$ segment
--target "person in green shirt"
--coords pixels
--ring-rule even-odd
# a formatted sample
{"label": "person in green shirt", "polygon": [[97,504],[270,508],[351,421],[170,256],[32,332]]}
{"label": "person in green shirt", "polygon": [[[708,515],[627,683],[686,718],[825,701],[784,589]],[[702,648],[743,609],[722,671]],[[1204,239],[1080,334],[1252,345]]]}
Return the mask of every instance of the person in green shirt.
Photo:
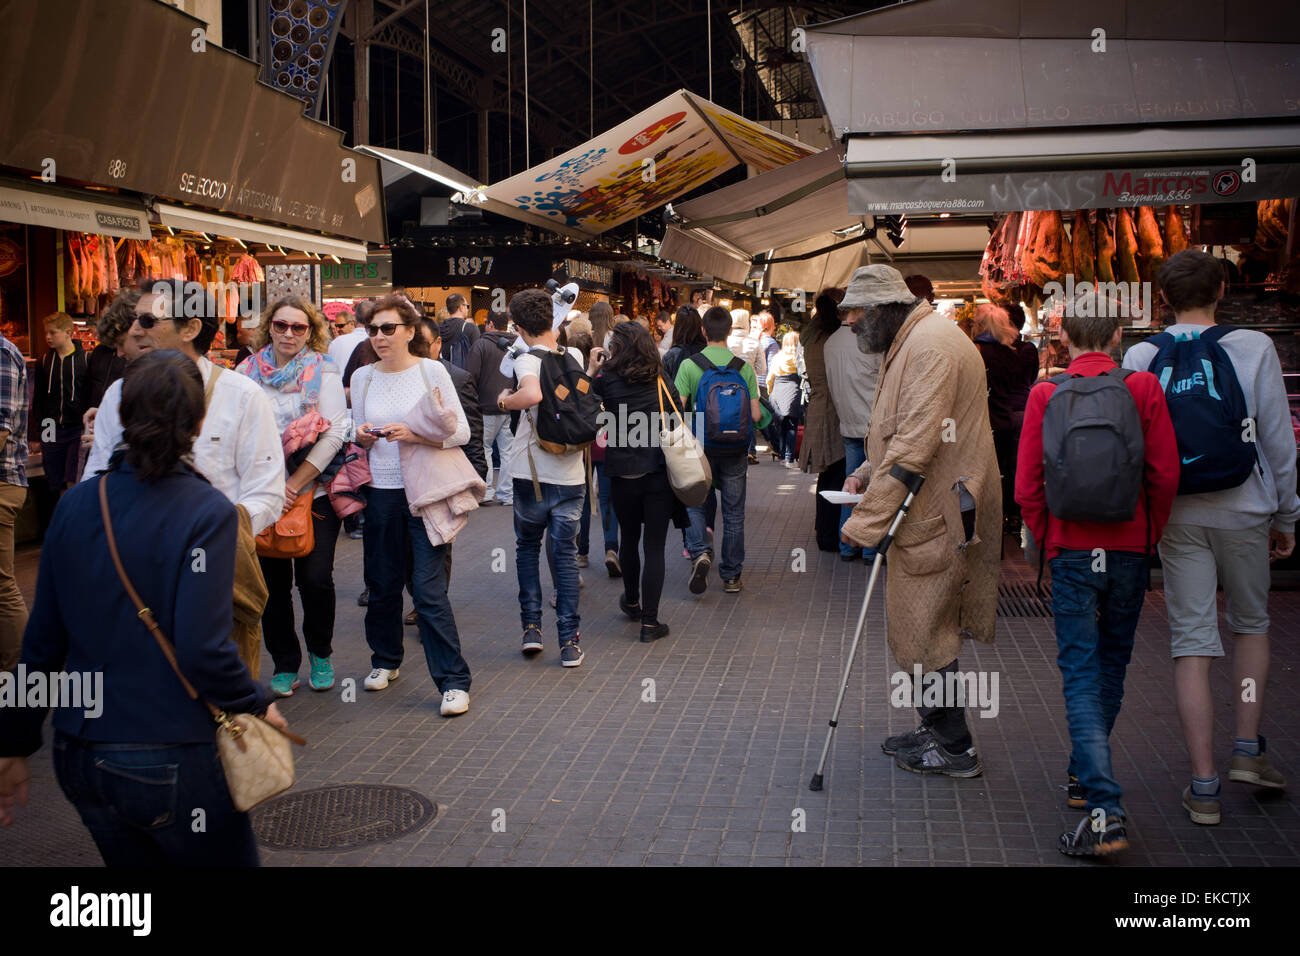
{"label": "person in green shirt", "polygon": [[[719,568],[726,593],[740,593],[744,556],[744,518],[747,470],[747,445],[733,452],[706,451],[716,488],[722,493],[723,538]],[[712,488],[702,508],[688,508],[690,523],[685,543],[692,561],[692,572],[689,587],[691,593],[700,594],[706,589],[708,574],[713,562],[712,550],[706,540],[707,529],[713,527],[717,509],[717,494]],[[734,357],[725,344],[731,329],[731,314],[721,307],[712,307],[702,316],[707,345],[699,354],[721,368]],[[704,369],[693,356],[681,362],[675,384],[687,412],[691,410]],[[740,373],[750,396],[752,422],[759,423],[765,418],[760,404],[757,380],[752,366],[745,362]]]}

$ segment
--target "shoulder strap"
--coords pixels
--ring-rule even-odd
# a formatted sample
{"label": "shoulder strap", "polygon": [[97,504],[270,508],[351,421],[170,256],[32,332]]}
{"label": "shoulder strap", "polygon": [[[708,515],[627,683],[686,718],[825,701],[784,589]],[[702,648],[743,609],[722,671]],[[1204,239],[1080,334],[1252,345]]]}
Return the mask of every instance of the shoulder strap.
{"label": "shoulder strap", "polygon": [[1215,325],[1208,328],[1200,334],[1201,340],[1208,342],[1216,342],[1224,336],[1229,333],[1237,330],[1237,327],[1228,325]]}
{"label": "shoulder strap", "polygon": [[[107,475],[101,475],[98,492],[103,521],[110,554],[121,582],[138,611],[138,616],[153,636],[162,652],[191,699],[202,702],[218,723],[229,728],[233,725],[227,714],[199,696],[196,690],[180,670],[172,644],[165,638],[153,615],[131,583],[120,558],[111,521],[106,485]],[[296,743],[304,746],[306,741],[298,735],[277,727],[277,731]],[[237,740],[242,729],[235,725],[232,734]]]}
{"label": "shoulder strap", "polygon": [[360,417],[363,421],[365,420],[364,411],[365,401],[367,393],[375,372],[374,367],[376,363],[372,363],[364,367],[368,372],[364,379],[361,395],[360,403],[354,403],[353,407],[354,412],[359,408],[361,412]]}
{"label": "shoulder strap", "polygon": [[209,408],[214,391],[216,381],[224,369],[215,363],[211,363],[211,367],[212,371],[204,391],[205,411]]}
{"label": "shoulder strap", "polygon": [[1124,368],[1121,365],[1107,371],[1102,374],[1119,379],[1120,381],[1124,381],[1129,375],[1133,374],[1133,370]]}
{"label": "shoulder strap", "polygon": [[726,366],[727,370],[738,372],[742,370],[745,364],[744,360],[737,356],[733,356]]}
{"label": "shoulder strap", "polygon": [[1076,377],[1072,374],[1067,372],[1062,372],[1045,380],[1057,386],[1058,387]]}
{"label": "shoulder strap", "polygon": [[1147,339],[1146,343],[1154,346],[1157,350],[1157,355],[1165,348],[1173,344],[1177,341],[1173,335],[1167,332],[1161,332]]}
{"label": "shoulder strap", "polygon": [[718,370],[718,366],[701,351],[689,356],[689,360],[695,362],[703,371],[714,370]]}

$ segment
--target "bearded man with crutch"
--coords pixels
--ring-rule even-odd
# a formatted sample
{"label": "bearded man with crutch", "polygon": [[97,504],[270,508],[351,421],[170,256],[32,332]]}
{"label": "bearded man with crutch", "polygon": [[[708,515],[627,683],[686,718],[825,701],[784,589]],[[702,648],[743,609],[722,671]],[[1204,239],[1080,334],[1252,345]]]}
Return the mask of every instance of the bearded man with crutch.
{"label": "bearded man with crutch", "polygon": [[[885,592],[889,648],[899,668],[913,676],[916,667],[949,690],[963,685],[945,675],[957,673],[959,652],[966,637],[990,644],[994,636],[1002,522],[1000,480],[988,411],[985,367],[978,350],[956,325],[910,292],[898,271],[882,264],[858,268],[840,305],[842,320],[849,311],[864,311],[855,328],[861,350],[883,355],[866,446],[867,462],[846,480],[844,491],[864,494],[841,530],[848,544],[875,548],[890,530],[910,490],[916,493],[903,520],[897,523],[888,557]],[[920,727],[887,739],[881,747],[903,770],[970,778],[983,772],[965,717],[964,702],[947,693],[937,706],[919,706]]]}

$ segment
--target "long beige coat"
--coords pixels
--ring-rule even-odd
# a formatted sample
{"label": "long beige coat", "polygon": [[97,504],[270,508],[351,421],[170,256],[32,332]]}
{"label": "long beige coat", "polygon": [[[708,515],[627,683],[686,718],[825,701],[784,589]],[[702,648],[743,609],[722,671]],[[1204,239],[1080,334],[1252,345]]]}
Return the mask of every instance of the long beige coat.
{"label": "long beige coat", "polygon": [[[1000,480],[989,420],[985,369],[978,350],[953,323],[922,302],[909,315],[884,359],[876,392],[867,447],[867,462],[855,475],[868,487],[842,531],[860,546],[875,546],[886,532],[906,494],[903,484],[888,474],[895,463],[926,478],[889,551],[886,590],[889,646],[899,668],[910,671],[918,662],[925,671],[935,670],[958,658],[964,637],[991,644],[994,638],[1002,515]],[[959,479],[976,501],[975,535],[966,546],[957,487]]]}

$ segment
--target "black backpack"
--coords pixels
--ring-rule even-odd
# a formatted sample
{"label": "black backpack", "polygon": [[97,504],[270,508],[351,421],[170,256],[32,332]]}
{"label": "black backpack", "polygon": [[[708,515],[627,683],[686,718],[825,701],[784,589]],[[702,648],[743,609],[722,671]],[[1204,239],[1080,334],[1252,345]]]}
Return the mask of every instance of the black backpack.
{"label": "black backpack", "polygon": [[466,330],[473,325],[467,318],[463,323],[458,337],[448,343],[443,350],[441,357],[461,369],[466,369],[469,350],[472,344]]}
{"label": "black backpack", "polygon": [[1045,409],[1042,426],[1045,490],[1048,510],[1057,520],[1110,523],[1133,520],[1144,478],[1144,435],[1136,403],[1124,381],[1132,371],[1117,367],[1097,376],[1075,376],[1063,373],[1048,379],[1057,386]]}
{"label": "black backpack", "polygon": [[598,429],[598,419],[601,409],[600,399],[593,393],[591,381],[579,364],[567,351],[538,350],[532,352],[540,358],[539,382],[542,394],[539,404],[529,415],[539,447],[551,454],[567,454],[581,451],[595,440]]}

